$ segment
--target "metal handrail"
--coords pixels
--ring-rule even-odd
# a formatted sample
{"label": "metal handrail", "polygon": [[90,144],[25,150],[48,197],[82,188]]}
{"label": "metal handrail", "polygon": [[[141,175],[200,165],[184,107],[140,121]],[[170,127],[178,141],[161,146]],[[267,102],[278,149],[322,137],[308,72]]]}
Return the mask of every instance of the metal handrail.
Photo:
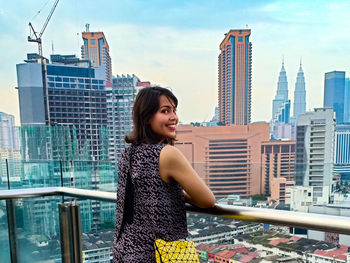
{"label": "metal handrail", "polygon": [[[350,217],[328,215],[279,210],[238,206],[224,205],[216,205],[214,208],[206,209],[196,207],[186,203],[186,210],[190,212],[222,217],[233,219],[279,225],[315,230],[350,235]],[[0,200],[8,200],[20,198],[27,198],[51,196],[63,196],[104,201],[109,202],[116,202],[116,193],[107,192],[63,187],[49,187],[47,188],[36,188],[9,190],[4,190],[0,191]]]}

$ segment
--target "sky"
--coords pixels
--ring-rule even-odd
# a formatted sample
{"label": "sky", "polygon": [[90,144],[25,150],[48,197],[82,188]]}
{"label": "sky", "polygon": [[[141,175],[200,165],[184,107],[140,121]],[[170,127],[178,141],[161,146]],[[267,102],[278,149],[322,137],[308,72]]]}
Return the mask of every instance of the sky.
{"label": "sky", "polygon": [[[175,0],[171,1],[151,0],[144,1],[138,0],[99,1],[85,0],[60,0],[54,13],[42,37],[44,57],[52,54],[75,54],[80,57],[81,35],[86,23],[90,24],[90,31],[103,31],[109,43],[113,75],[134,74],[144,81],[171,88],[179,100],[178,112],[180,120],[184,123],[207,121],[211,119],[218,102],[218,64],[219,46],[225,35],[230,29],[251,29],[252,55],[252,121],[271,121],[272,101],[276,93],[278,77],[283,56],[288,79],[289,96],[293,103],[295,83],[300,60],[305,74],[307,110],[323,106],[324,73],[335,70],[345,71],[348,78],[350,71],[350,1],[345,0],[311,1],[285,0],[279,1],[243,0]],[[54,0],[0,0],[0,111],[15,115],[16,123],[20,124],[17,90],[16,64],[23,63],[27,53],[37,52],[37,44],[26,41],[29,34],[28,22],[32,22],[36,31],[40,31],[54,3]]]}

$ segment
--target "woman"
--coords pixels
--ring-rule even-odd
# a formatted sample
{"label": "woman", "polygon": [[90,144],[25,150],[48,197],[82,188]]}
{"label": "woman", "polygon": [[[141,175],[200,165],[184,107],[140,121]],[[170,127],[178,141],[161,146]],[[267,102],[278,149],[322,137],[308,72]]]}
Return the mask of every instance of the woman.
{"label": "woman", "polygon": [[[151,87],[140,90],[136,98],[133,110],[133,117],[134,127],[130,135],[126,137],[126,142],[131,143],[130,147],[126,148],[119,158],[119,172],[117,198],[116,226],[113,249],[113,262],[155,262],[154,241],[159,238],[168,241],[183,239],[187,238],[187,229],[185,205],[185,200],[202,208],[207,208],[215,206],[215,197],[191,166],[181,152],[173,146],[175,141],[178,118],[176,114],[177,98],[167,89],[159,87]],[[131,183],[127,184],[128,178],[131,178]],[[125,190],[131,185],[132,189]]]}

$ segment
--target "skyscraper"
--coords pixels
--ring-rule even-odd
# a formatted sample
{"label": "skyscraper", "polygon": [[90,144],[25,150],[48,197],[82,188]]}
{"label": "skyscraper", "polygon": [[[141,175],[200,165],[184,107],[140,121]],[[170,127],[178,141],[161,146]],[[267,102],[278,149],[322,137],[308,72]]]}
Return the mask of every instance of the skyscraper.
{"label": "skyscraper", "polygon": [[105,79],[107,87],[111,87],[112,83],[112,67],[111,58],[109,54],[109,46],[103,32],[89,32],[89,28],[87,24],[86,32],[82,32],[82,36],[84,44],[81,48],[81,55],[82,59],[88,60],[92,61],[92,65],[95,67],[104,66],[105,68]]}
{"label": "skyscraper", "polygon": [[15,123],[14,116],[3,112],[0,112],[0,150],[6,149],[9,150],[19,150],[19,142],[18,129],[19,128],[15,127]]}
{"label": "skyscraper", "polygon": [[290,101],[288,98],[288,83],[285,69],[283,60],[281,70],[279,76],[277,86],[277,91],[275,97],[273,101],[272,118],[270,126],[271,139],[291,139],[292,137],[291,133],[292,129],[291,125],[289,125],[290,121]]}
{"label": "skyscraper", "polygon": [[345,81],[345,87],[344,104],[344,122],[349,123],[350,123],[350,78],[346,78]]}
{"label": "skyscraper", "polygon": [[[75,127],[79,146],[87,149],[85,153],[91,159],[100,160],[105,158],[102,141],[101,126],[107,126],[107,116],[106,93],[104,77],[104,71],[102,67],[91,67],[90,62],[80,60],[74,56],[51,55],[51,64],[47,64],[48,99],[50,123],[51,126],[60,125],[69,126],[72,132]],[[23,126],[44,126],[47,121],[45,118],[44,99],[42,84],[41,64],[29,60],[25,63],[17,64],[17,73],[19,97],[21,124]],[[50,152],[47,152],[47,159],[57,159],[56,156],[50,156]]]}
{"label": "skyscraper", "polygon": [[218,58],[218,78],[219,89],[218,93],[219,103],[219,121],[223,124],[228,125],[232,124],[243,125],[249,124],[251,120],[251,83],[252,61],[252,43],[248,40],[251,33],[250,29],[240,30],[231,30],[225,34],[225,38],[220,45],[220,50],[221,52]]}
{"label": "skyscraper", "polygon": [[132,128],[132,110],[135,98],[138,92],[141,88],[150,86],[150,82],[141,82],[137,76],[133,75],[121,76],[117,75],[116,77],[113,77],[113,84],[112,88],[108,88],[107,99],[108,124],[109,136],[109,158],[114,164],[115,168],[117,168],[118,157],[127,145],[125,141],[125,136],[129,134]]}
{"label": "skyscraper", "polygon": [[309,186],[313,186],[313,197],[315,202],[322,195],[323,187],[326,186],[330,187],[332,183],[333,175],[334,147],[335,126],[334,117],[334,113],[332,108],[316,108],[313,112],[302,113],[298,118],[296,148],[296,171],[295,175],[296,185]]}
{"label": "skyscraper", "polygon": [[282,67],[279,75],[278,82],[278,86],[275,98],[273,101],[273,105],[272,118],[274,118],[279,111],[282,104],[288,100],[288,83],[285,69],[284,64],[284,62],[282,62]]}
{"label": "skyscraper", "polygon": [[345,71],[333,71],[325,73],[324,92],[324,107],[328,107],[333,108],[336,115],[336,124],[344,123],[345,107]]}
{"label": "skyscraper", "polygon": [[298,70],[296,82],[295,84],[294,99],[293,116],[295,120],[297,120],[299,115],[304,114],[306,111],[306,95],[305,82],[304,73],[302,68],[302,64],[300,62],[299,72]]}
{"label": "skyscraper", "polygon": [[340,125],[336,125],[335,138],[335,164],[340,165],[350,165],[350,125],[346,125],[342,124]]}

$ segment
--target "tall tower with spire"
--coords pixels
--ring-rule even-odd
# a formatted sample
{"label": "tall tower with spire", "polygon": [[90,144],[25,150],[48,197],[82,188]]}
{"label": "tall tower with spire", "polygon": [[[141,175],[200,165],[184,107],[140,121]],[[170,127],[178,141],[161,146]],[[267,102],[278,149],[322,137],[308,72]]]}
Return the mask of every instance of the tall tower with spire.
{"label": "tall tower with spire", "polygon": [[297,77],[295,86],[294,97],[293,114],[293,118],[297,119],[300,114],[304,114],[306,111],[306,97],[305,82],[304,73],[302,67],[302,63],[300,60],[300,65],[298,73],[297,72]]}
{"label": "tall tower with spire", "polygon": [[291,129],[289,124],[290,122],[290,101],[288,98],[288,84],[285,67],[284,66],[284,58],[282,61],[282,67],[280,71],[277,86],[277,90],[274,101],[273,99],[272,116],[270,127],[271,139],[275,140],[287,138],[291,139]]}
{"label": "tall tower with spire", "polygon": [[285,69],[284,64],[284,58],[282,62],[282,67],[280,72],[279,74],[277,91],[275,97],[275,98],[273,101],[272,117],[273,119],[278,112],[280,108],[283,104],[285,102],[288,100],[288,83]]}

